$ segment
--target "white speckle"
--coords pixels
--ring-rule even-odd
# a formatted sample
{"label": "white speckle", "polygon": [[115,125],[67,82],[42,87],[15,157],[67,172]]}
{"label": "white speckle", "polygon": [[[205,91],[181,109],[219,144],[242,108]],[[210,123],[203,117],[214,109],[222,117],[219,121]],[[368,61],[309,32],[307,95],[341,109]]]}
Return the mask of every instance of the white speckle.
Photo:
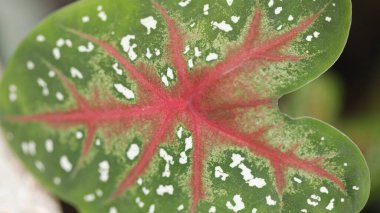
{"label": "white speckle", "polygon": [[150,206],[148,212],[149,213],[154,213],[155,211],[155,205],[153,204],[151,205]]}
{"label": "white speckle", "polygon": [[134,50],[137,46],[137,44],[133,44],[132,45],[131,40],[134,40],[136,38],[135,35],[128,35],[124,37],[123,37],[121,41],[121,45],[123,48],[124,52],[128,53],[129,58],[133,61],[136,60],[137,56],[136,52]]}
{"label": "white speckle", "polygon": [[83,16],[82,18],[82,22],[85,23],[86,23],[90,21],[90,17],[88,16]]}
{"label": "white speckle", "polygon": [[309,196],[311,197],[307,199],[307,203],[312,206],[317,206],[321,200],[322,199],[318,196],[313,194],[314,195]]}
{"label": "white speckle", "polygon": [[117,208],[115,207],[111,207],[109,211],[109,213],[118,213]]}
{"label": "white speckle", "polygon": [[230,167],[233,168],[237,167],[245,158],[244,158],[239,154],[232,154],[232,157],[231,158],[233,162],[230,164]]}
{"label": "white speckle", "polygon": [[179,129],[177,131],[177,136],[180,140],[182,137],[183,131],[183,127],[179,127]]}
{"label": "white speckle", "polygon": [[308,35],[306,38],[306,40],[310,42],[311,41],[312,41],[313,36],[312,35]]}
{"label": "white speckle", "polygon": [[84,196],[84,200],[87,202],[93,202],[95,199],[96,198],[94,194],[89,194]]}
{"label": "white speckle", "polygon": [[148,195],[150,192],[150,190],[145,187],[142,187],[142,190],[145,195]]}
{"label": "white speckle", "polygon": [[24,154],[26,155],[35,156],[37,152],[36,147],[36,143],[33,141],[29,141],[31,142],[25,142],[21,143],[21,147]]}
{"label": "white speckle", "polygon": [[331,22],[332,18],[328,16],[324,19],[326,20],[324,21]]}
{"label": "white speckle", "polygon": [[252,211],[252,213],[257,213],[257,209],[255,208],[253,208]]}
{"label": "white speckle", "polygon": [[101,140],[100,139],[96,139],[95,144],[97,145],[95,146],[100,146],[101,144]]}
{"label": "white speckle", "polygon": [[353,186],[352,189],[358,191],[360,188],[357,186]]}
{"label": "white speckle", "polygon": [[194,63],[193,59],[189,59],[188,62],[188,66],[190,69],[194,67]]}
{"label": "white speckle", "polygon": [[146,56],[148,59],[152,58],[153,54],[152,54],[150,49],[148,47],[147,49]]}
{"label": "white speckle", "polygon": [[119,68],[119,64],[118,63],[114,63],[112,66],[112,67],[114,70],[118,75],[122,75],[123,74],[123,70]]}
{"label": "white speckle", "polygon": [[77,131],[75,134],[76,139],[81,140],[79,139],[83,139],[84,136],[82,132],[81,131]]}
{"label": "white speckle", "polygon": [[40,34],[40,35],[37,36],[36,39],[37,42],[44,42],[46,40],[45,36],[44,36]]}
{"label": "white speckle", "polygon": [[228,5],[231,6],[232,6],[232,5],[234,1],[235,0],[226,0]]}
{"label": "white speckle", "polygon": [[59,38],[56,42],[56,46],[59,47],[63,47],[65,44],[65,40],[63,38]]}
{"label": "white speckle", "polygon": [[281,13],[283,9],[282,7],[277,7],[275,10],[275,14],[277,15]]}
{"label": "white speckle", "polygon": [[335,199],[331,199],[329,203],[326,207],[327,210],[331,211],[334,207],[334,205]]}
{"label": "white speckle", "polygon": [[157,194],[161,196],[165,195],[166,194],[173,195],[174,191],[174,189],[173,185],[169,185],[163,186],[165,185],[159,185],[159,186],[156,191]]}
{"label": "white speckle", "polygon": [[61,56],[60,49],[58,48],[54,48],[52,52],[55,59],[58,60],[62,57]]}
{"label": "white speckle", "polygon": [[203,7],[203,14],[205,15],[209,15],[209,4],[205,4]]}
{"label": "white speckle", "polygon": [[26,66],[28,70],[33,70],[35,67],[35,65],[33,61],[27,61]]}
{"label": "white speckle", "polygon": [[56,95],[57,100],[62,101],[64,100],[64,96],[61,92],[57,92]]}
{"label": "white speckle", "polygon": [[102,5],[98,5],[97,8],[98,11],[102,11],[103,10],[103,6]]}
{"label": "white speckle", "polygon": [[190,4],[191,0],[181,0],[178,4],[180,5],[178,6],[185,7],[189,4]]}
{"label": "white speckle", "polygon": [[208,212],[211,213],[216,213],[216,207],[215,206],[211,206]]}
{"label": "white speckle", "polygon": [[177,207],[177,211],[182,211],[184,209],[184,205],[182,203],[181,205]]}
{"label": "white speckle", "polygon": [[36,161],[35,164],[36,168],[40,171],[42,172],[45,171],[45,167],[43,163],[40,161]]}
{"label": "white speckle", "polygon": [[348,166],[348,163],[346,163],[342,164],[346,167]]}
{"label": "white speckle", "polygon": [[9,88],[9,99],[11,102],[15,102],[17,99],[17,87],[14,85],[10,85]]}
{"label": "white speckle", "polygon": [[53,183],[56,185],[60,185],[62,181],[61,182],[61,178],[57,177],[54,177],[53,179]]}
{"label": "white speckle", "polygon": [[239,167],[241,170],[241,174],[248,185],[252,187],[263,188],[266,184],[265,180],[261,178],[254,177],[251,172],[251,169],[250,169],[245,165],[242,163],[240,163]]}
{"label": "white speckle", "polygon": [[184,52],[182,53],[187,54],[190,50],[190,46],[188,44],[185,48]]}
{"label": "white speckle", "polygon": [[143,203],[140,197],[137,197],[135,200],[136,204],[140,207],[138,208],[143,208],[145,204],[144,205],[144,201]]}
{"label": "white speckle", "polygon": [[319,32],[315,31],[313,34],[315,38],[318,38],[320,34]]}
{"label": "white speckle", "polygon": [[289,15],[288,20],[289,21],[293,21],[294,19],[295,18],[291,15]]}
{"label": "white speckle", "polygon": [[226,203],[226,207],[236,213],[237,212],[238,212],[244,209],[245,207],[245,205],[240,195],[234,195],[233,200],[235,204],[234,205],[229,201]]}
{"label": "white speckle", "polygon": [[167,69],[167,74],[166,74],[170,79],[174,79],[174,75],[173,71],[169,66]]}
{"label": "white speckle", "polygon": [[140,178],[137,179],[137,184],[141,186],[143,184],[143,180]]}
{"label": "white speckle", "polygon": [[87,53],[92,52],[95,48],[96,47],[92,44],[94,43],[89,42],[88,41],[87,46],[81,45],[78,47],[78,51],[84,53],[82,52]]}
{"label": "white speckle", "polygon": [[70,48],[72,48],[72,44],[73,45],[71,40],[70,39],[66,39],[65,42],[66,46]]}
{"label": "white speckle", "polygon": [[328,194],[329,192],[327,188],[323,186],[320,188],[320,192],[323,193]]}
{"label": "white speckle", "polygon": [[345,200],[344,198],[340,198],[342,199],[340,200],[342,203],[346,201]]}
{"label": "white speckle", "polygon": [[161,52],[159,49],[155,48],[155,55],[158,56],[162,53]]}
{"label": "white speckle", "polygon": [[302,180],[296,177],[294,177],[293,180],[298,183],[302,183]]}
{"label": "white speckle", "polygon": [[[180,153],[180,157],[179,162],[181,164],[186,164],[187,162],[187,157],[186,152],[191,149],[192,149],[193,144],[192,139],[192,137],[189,137],[185,139],[185,150]],[[181,130],[182,132],[182,128],[181,126]],[[181,131],[181,135],[182,137],[182,133]]]}
{"label": "white speckle", "polygon": [[121,84],[114,84],[114,88],[120,93],[126,97],[126,99],[131,100],[129,99],[134,99],[135,97],[135,96],[134,92],[130,89]]}
{"label": "white speckle", "polygon": [[168,87],[169,85],[169,81],[166,75],[164,75],[161,77],[161,81],[165,84],[164,85]]}
{"label": "white speckle", "polygon": [[101,182],[107,182],[109,178],[109,172],[110,166],[109,162],[105,160],[105,161],[100,162],[98,166],[98,171],[100,175],[99,178]]}
{"label": "white speckle", "polygon": [[212,61],[217,60],[219,56],[217,56],[219,55],[215,53],[211,53],[206,57],[206,61],[208,62]]}
{"label": "white speckle", "polygon": [[203,54],[202,53],[199,49],[200,48],[196,47],[194,49],[194,53],[195,57],[199,57]]}
{"label": "white speckle", "polygon": [[83,75],[82,74],[77,68],[73,67],[72,68],[71,66],[70,71],[72,78],[74,78],[83,79]]}
{"label": "white speckle", "polygon": [[156,29],[157,25],[157,20],[155,20],[153,16],[149,16],[149,17],[144,18],[140,20],[140,23],[147,28],[147,34],[150,35],[152,29]]}
{"label": "white speckle", "polygon": [[301,209],[301,212],[306,213],[308,212],[307,209]]}
{"label": "white speckle", "polygon": [[196,23],[194,22],[190,24],[191,29],[192,28],[195,27]]}
{"label": "white speckle", "polygon": [[213,29],[217,29],[217,28],[221,30],[221,31],[228,32],[232,31],[233,29],[231,25],[226,23],[226,21],[223,21],[219,23],[214,21],[212,22],[211,23],[213,27]]}
{"label": "white speckle", "polygon": [[54,150],[54,144],[52,140],[51,139],[47,139],[45,142],[45,148],[48,153],[52,153]]}
{"label": "white speckle", "polygon": [[160,151],[160,157],[164,159],[166,163],[164,171],[162,174],[163,177],[170,177],[171,174],[170,169],[170,165],[174,165],[173,156],[169,155],[165,150],[161,148]]}
{"label": "white speckle", "polygon": [[277,28],[278,32],[279,31],[283,28],[283,25],[279,25]]}
{"label": "white speckle", "polygon": [[277,201],[274,201],[270,195],[268,196],[266,196],[266,201],[267,205],[272,206],[276,205]]}
{"label": "white speckle", "polygon": [[231,21],[234,23],[238,23],[240,19],[240,17],[238,16],[231,16]]}
{"label": "white speckle", "polygon": [[103,195],[103,191],[99,189],[96,190],[96,194],[98,197],[102,197]]}
{"label": "white speckle", "polygon": [[131,144],[131,145],[126,154],[128,158],[128,159],[132,161],[133,160],[139,155],[140,151],[140,149],[138,145],[136,144]]}
{"label": "white speckle", "polygon": [[187,151],[191,149],[193,144],[192,137],[189,137],[185,139],[185,151]]}
{"label": "white speckle", "polygon": [[66,157],[65,155],[61,157],[60,160],[60,165],[62,169],[66,172],[71,172],[72,168],[73,170],[73,166],[72,164],[69,160],[67,156]]}
{"label": "white speckle", "polygon": [[229,178],[229,176],[226,172],[225,174],[223,170],[220,166],[216,166],[218,167],[215,167],[215,173],[214,173],[216,178],[219,178],[223,181],[225,181],[228,176]]}
{"label": "white speckle", "polygon": [[268,7],[273,7],[274,3],[274,0],[269,0],[268,5]]}
{"label": "white speckle", "polygon": [[48,96],[50,92],[49,91],[48,86],[47,88],[47,84],[43,79],[39,78],[37,80],[37,84],[42,88],[42,92],[43,96]]}
{"label": "white speckle", "polygon": [[99,12],[98,16],[102,21],[106,21],[107,19],[107,15],[104,11],[100,11],[102,12]]}
{"label": "white speckle", "polygon": [[[325,139],[325,137],[321,137],[321,140],[324,141]],[[319,32],[315,32],[312,34],[316,35],[314,34]],[[316,34],[318,35],[320,34]]]}
{"label": "white speckle", "polygon": [[52,70],[50,70],[48,74],[49,77],[52,78],[56,76],[56,73]]}

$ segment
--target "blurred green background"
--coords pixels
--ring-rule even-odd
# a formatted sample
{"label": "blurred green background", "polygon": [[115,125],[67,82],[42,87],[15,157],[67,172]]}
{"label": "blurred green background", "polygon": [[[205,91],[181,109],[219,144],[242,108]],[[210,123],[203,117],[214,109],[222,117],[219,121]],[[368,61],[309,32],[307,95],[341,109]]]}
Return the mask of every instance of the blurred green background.
{"label": "blurred green background", "polygon": [[[380,212],[380,26],[380,1],[374,0],[353,0],[353,20],[350,37],[346,48],[341,57],[329,72],[302,89],[281,99],[280,104],[282,111],[294,117],[309,116],[317,118],[335,126],[353,139],[365,155],[371,172],[371,179],[372,183],[370,200],[363,212]],[[74,0],[0,0],[0,75],[12,53],[24,36],[33,29],[36,24],[53,11],[73,1]],[[74,209],[66,204],[62,203],[64,213],[75,213]]]}

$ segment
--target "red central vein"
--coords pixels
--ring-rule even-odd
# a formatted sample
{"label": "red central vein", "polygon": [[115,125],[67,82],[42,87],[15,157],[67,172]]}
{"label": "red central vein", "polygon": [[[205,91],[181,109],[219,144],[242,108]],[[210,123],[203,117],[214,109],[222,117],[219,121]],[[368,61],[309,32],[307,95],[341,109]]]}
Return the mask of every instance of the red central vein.
{"label": "red central vein", "polygon": [[87,128],[87,135],[83,146],[82,155],[86,156],[90,150],[92,142],[97,130],[104,124],[117,123],[129,123],[134,119],[142,118],[147,119],[158,119],[156,128],[151,135],[149,142],[144,145],[143,151],[138,161],[119,184],[112,198],[122,195],[127,189],[133,185],[138,177],[144,174],[157,151],[158,147],[170,133],[173,124],[179,114],[184,114],[186,118],[192,121],[191,130],[193,135],[192,172],[191,182],[192,194],[191,212],[195,212],[200,201],[204,197],[202,180],[204,155],[200,126],[205,127],[222,136],[241,148],[246,148],[257,155],[269,160],[274,170],[274,174],[278,191],[280,195],[286,183],[285,176],[286,168],[296,168],[327,179],[334,183],[344,191],[345,187],[340,179],[322,168],[317,161],[302,159],[295,154],[296,148],[292,148],[288,151],[284,152],[263,142],[263,137],[270,128],[261,128],[251,134],[243,134],[222,124],[220,118],[212,119],[210,115],[215,112],[222,112],[231,113],[234,109],[253,108],[271,104],[274,99],[261,99],[257,97],[248,101],[234,101],[213,106],[203,105],[205,101],[203,95],[213,85],[223,77],[256,60],[272,61],[276,62],[300,60],[304,57],[281,54],[280,50],[295,39],[303,32],[314,23],[319,14],[310,17],[291,30],[272,39],[259,42],[262,12],[257,5],[247,32],[246,38],[240,47],[226,56],[224,60],[213,67],[200,70],[206,74],[205,78],[198,84],[190,81],[187,65],[183,53],[184,42],[175,22],[168,14],[165,8],[153,1],[154,8],[161,14],[167,25],[169,41],[167,47],[171,61],[178,74],[179,81],[178,87],[181,91],[181,97],[174,97],[151,79],[147,78],[114,47],[106,42],[87,34],[69,29],[69,31],[82,38],[95,43],[122,65],[142,89],[147,90],[148,94],[158,98],[152,99],[150,105],[135,105],[119,104],[115,106],[99,107],[92,106],[76,89],[74,85],[56,68],[47,63],[48,67],[55,70],[65,86],[75,98],[77,106],[72,110],[13,117],[10,121],[25,122],[42,122],[46,124],[75,126],[84,124]]}
{"label": "red central vein", "polygon": [[154,1],[153,0],[153,4],[156,9],[160,12],[164,19],[167,25],[168,29],[169,42],[168,47],[170,58],[172,62],[173,65],[177,71],[179,78],[181,86],[182,87],[184,91],[181,92],[186,93],[189,90],[190,86],[187,76],[187,66],[186,61],[183,55],[184,42],[182,37],[181,36],[180,31],[177,27],[176,24],[173,19],[169,16],[167,12],[161,5]]}
{"label": "red central vein", "polygon": [[192,206],[191,208],[192,212],[195,212],[199,202],[202,198],[203,197],[202,170],[202,164],[204,157],[202,144],[200,140],[200,129],[199,122],[194,112],[190,112],[193,124],[192,128],[193,136],[193,145],[194,143],[193,150],[193,164],[192,171],[193,169],[192,178],[192,189],[193,187],[192,194],[193,198],[192,202]]}
{"label": "red central vein", "polygon": [[263,143],[259,141],[261,137],[259,136],[264,134],[266,130],[261,128],[257,133],[257,137],[252,138],[236,131],[225,127],[224,125],[220,124],[210,121],[205,117],[198,114],[198,118],[205,124],[211,128],[213,128],[216,132],[225,136],[229,138],[237,145],[244,148],[247,148],[258,155],[270,160],[274,168],[275,172],[276,182],[279,193],[281,193],[285,183],[284,178],[284,167],[290,167],[300,169],[327,179],[336,184],[343,190],[345,190],[345,186],[343,182],[338,178],[334,175],[328,172],[319,165],[314,162],[309,160],[305,160],[298,157],[292,152],[282,152],[279,150]]}
{"label": "red central vein", "polygon": [[315,20],[319,17],[319,13],[310,17],[291,30],[274,38],[257,45],[257,46],[253,43],[259,36],[261,18],[262,14],[261,10],[257,8],[254,14],[253,19],[248,31],[248,34],[240,50],[229,54],[225,59],[214,67],[210,68],[206,68],[203,72],[207,73],[205,79],[196,87],[195,92],[201,94],[205,92],[212,85],[225,75],[234,71],[240,68],[249,62],[256,60],[264,60],[280,62],[285,61],[296,61],[302,59],[302,57],[296,56],[290,56],[279,54],[273,54],[273,52],[277,51],[299,36],[305,30],[313,24]]}

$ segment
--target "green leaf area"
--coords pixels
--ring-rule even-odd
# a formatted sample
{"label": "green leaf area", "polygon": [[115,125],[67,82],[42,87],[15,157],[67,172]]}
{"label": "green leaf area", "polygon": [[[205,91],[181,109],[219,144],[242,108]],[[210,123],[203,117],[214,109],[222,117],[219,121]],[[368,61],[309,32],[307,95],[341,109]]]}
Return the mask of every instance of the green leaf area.
{"label": "green leaf area", "polygon": [[332,65],[343,49],[350,25],[351,5],[348,0],[241,1],[237,0],[191,1],[92,0],[78,2],[53,14],[34,30],[21,45],[9,64],[0,87],[0,118],[10,146],[41,183],[61,198],[73,204],[82,212],[100,213],[173,212],[359,212],[367,201],[369,190],[369,174],[365,161],[356,146],[345,136],[326,124],[309,118],[291,119],[279,111],[277,102],[280,97],[306,84],[320,75]]}

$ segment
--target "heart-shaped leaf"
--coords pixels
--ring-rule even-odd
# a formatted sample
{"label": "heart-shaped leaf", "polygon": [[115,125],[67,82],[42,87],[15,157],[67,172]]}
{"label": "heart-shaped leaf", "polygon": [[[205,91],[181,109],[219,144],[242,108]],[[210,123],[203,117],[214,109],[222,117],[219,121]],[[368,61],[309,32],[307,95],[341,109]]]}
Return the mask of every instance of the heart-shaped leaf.
{"label": "heart-shaped leaf", "polygon": [[56,13],[42,23],[23,43],[9,64],[1,86],[1,118],[9,143],[25,164],[43,184],[60,197],[74,204],[82,212],[209,212],[359,212],[366,202],[369,191],[369,176],[366,164],[357,148],[349,139],[327,124],[308,118],[294,120],[282,114],[277,107],[278,98],[316,78],[334,62],[343,49],[350,23],[351,7],[349,0],[285,1],[271,0],[267,1],[217,0],[209,2],[187,0],[175,1],[94,0],[78,2]]}

